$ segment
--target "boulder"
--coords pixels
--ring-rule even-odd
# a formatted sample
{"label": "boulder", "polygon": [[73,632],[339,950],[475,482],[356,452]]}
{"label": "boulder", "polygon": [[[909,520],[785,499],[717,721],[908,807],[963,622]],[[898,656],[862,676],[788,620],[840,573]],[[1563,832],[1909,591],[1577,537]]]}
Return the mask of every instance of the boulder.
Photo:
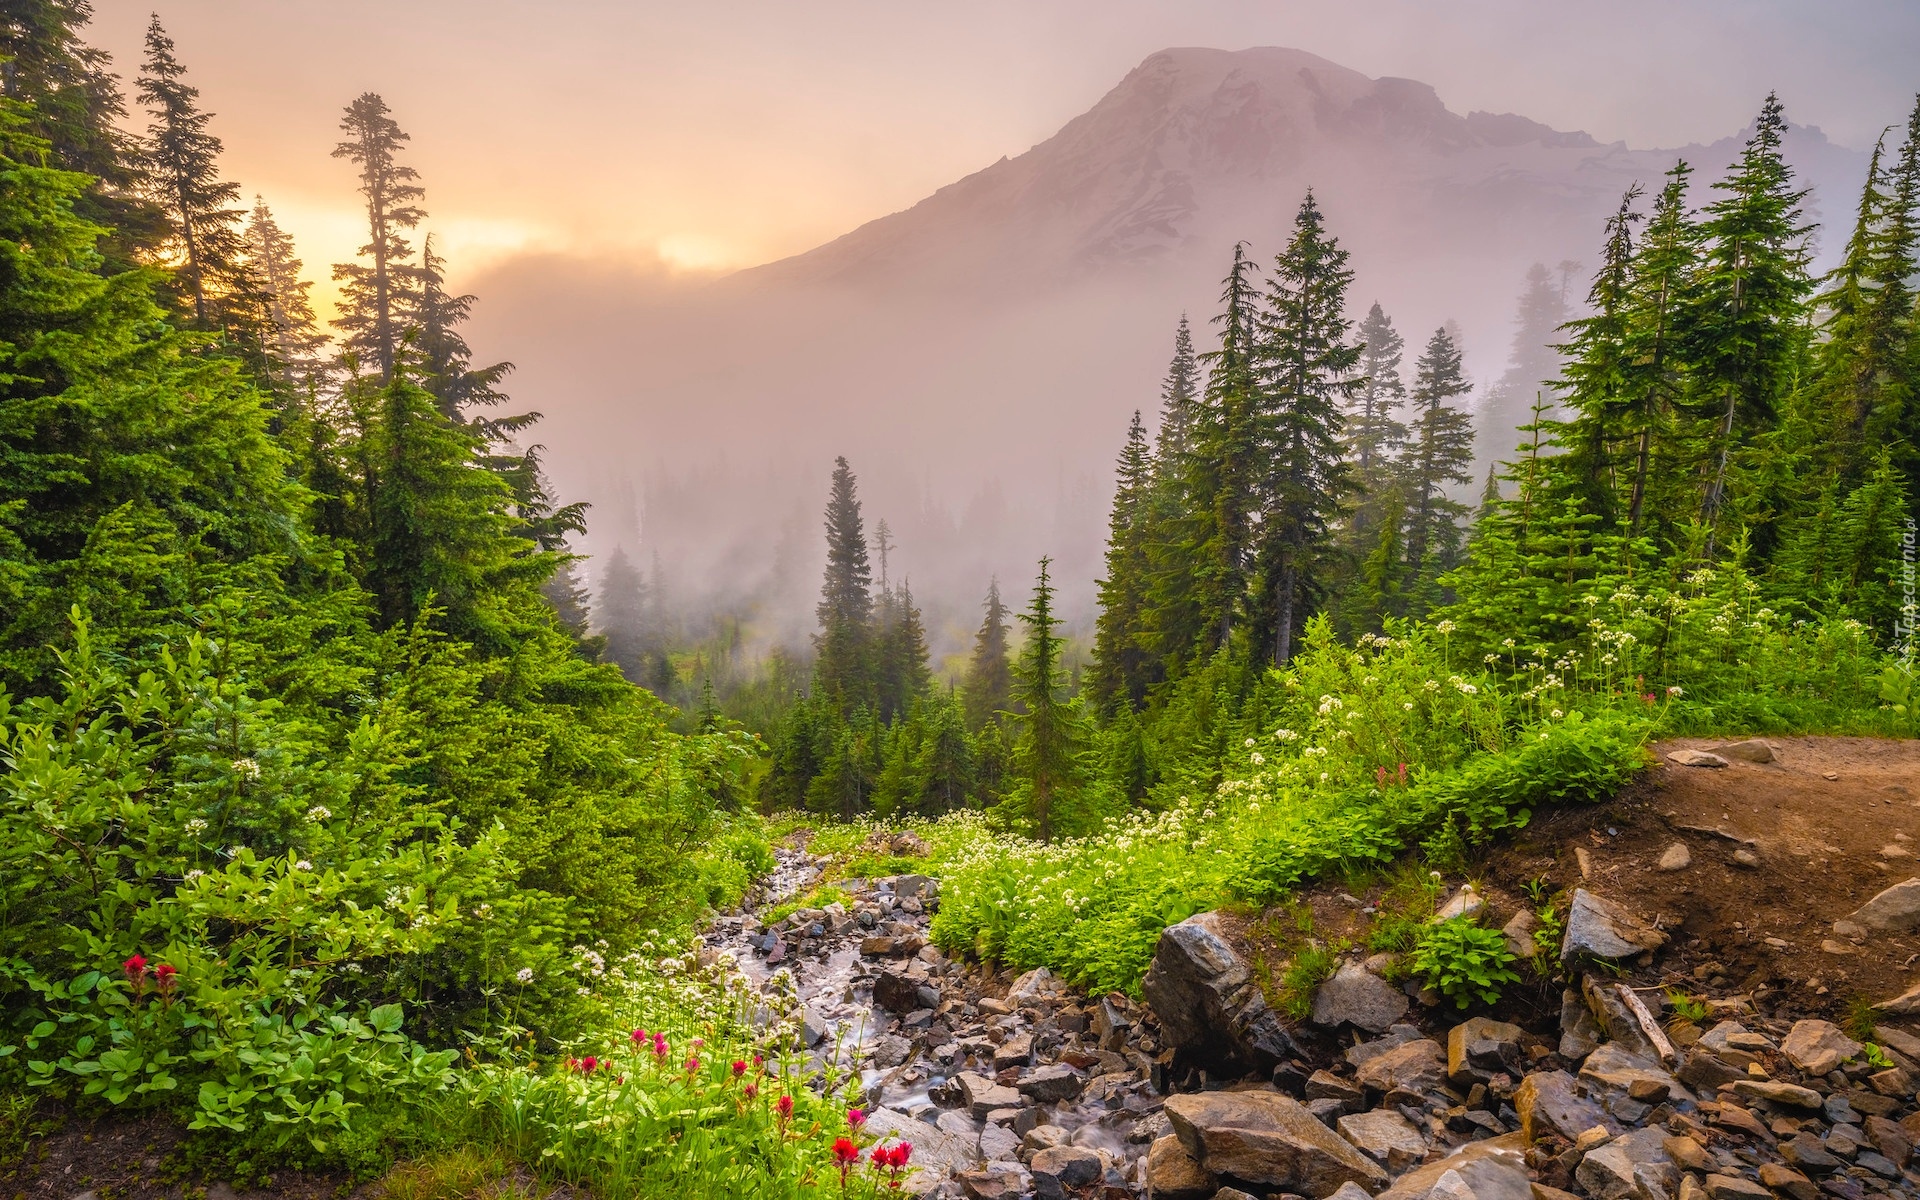
{"label": "boulder", "polygon": [[1796,1022],[1780,1045],[1780,1051],[1800,1070],[1816,1076],[1824,1076],[1861,1052],[1861,1044],[1849,1038],[1836,1025],[1824,1020],[1805,1019]]}
{"label": "boulder", "polygon": [[1912,1156],[1915,1143],[1914,1133],[1901,1125],[1883,1117],[1869,1116],[1864,1120],[1864,1131],[1867,1138],[1882,1155],[1897,1165],[1904,1166]]}
{"label": "boulder", "polygon": [[1652,1062],[1629,1053],[1610,1042],[1597,1049],[1580,1068],[1579,1079],[1589,1087],[1591,1096],[1611,1113],[1629,1123],[1636,1122],[1653,1106],[1669,1098],[1686,1099],[1690,1096],[1676,1078]]}
{"label": "boulder", "polygon": [[1509,952],[1522,959],[1533,959],[1541,950],[1533,937],[1540,924],[1538,918],[1531,910],[1521,909],[1514,914],[1503,927],[1501,931]]}
{"label": "boulder", "polygon": [[1407,1014],[1410,1002],[1403,991],[1355,961],[1347,960],[1334,975],[1319,986],[1314,995],[1311,1018],[1314,1023],[1329,1028],[1349,1024],[1372,1033],[1382,1033]]}
{"label": "boulder", "polygon": [[1581,958],[1622,959],[1658,949],[1666,943],[1667,937],[1621,906],[1584,888],[1575,888],[1569,910],[1561,955],[1562,962],[1571,962]]}
{"label": "boulder", "polygon": [[1807,1176],[1796,1170],[1780,1164],[1767,1163],[1760,1166],[1759,1175],[1761,1184],[1775,1192],[1788,1196],[1795,1200],[1818,1200],[1820,1191]]}
{"label": "boulder", "polygon": [[1154,1200],[1205,1200],[1213,1196],[1218,1187],[1217,1177],[1201,1167],[1176,1136],[1170,1134],[1154,1140],[1147,1155],[1146,1178],[1149,1196]]}
{"label": "boulder", "polygon": [[1879,1003],[1874,1006],[1877,1011],[1897,1016],[1920,1016],[1920,983],[1899,996]]}
{"label": "boulder", "polygon": [[1714,752],[1725,758],[1763,764],[1775,761],[1774,750],[1768,742],[1760,739],[1750,739],[1714,747]]}
{"label": "boulder", "polygon": [[1433,1091],[1446,1082],[1446,1056],[1439,1044],[1429,1039],[1419,1039],[1404,1043],[1368,1060],[1356,1072],[1357,1081],[1368,1089],[1384,1093],[1400,1092],[1420,1095]]}
{"label": "boulder", "polygon": [[1349,1065],[1357,1068],[1374,1057],[1412,1041],[1420,1040],[1424,1035],[1418,1027],[1405,1024],[1398,1024],[1390,1027],[1383,1036],[1354,1044],[1346,1049],[1343,1056]]}
{"label": "boulder", "polygon": [[1823,1099],[1819,1093],[1811,1089],[1788,1083],[1768,1080],[1745,1079],[1733,1082],[1731,1088],[1735,1094],[1746,1098],[1764,1100],[1780,1106],[1819,1111],[1823,1106]]}
{"label": "boulder", "polygon": [[945,1132],[931,1125],[887,1108],[877,1108],[868,1114],[865,1132],[877,1140],[897,1139],[913,1144],[913,1164],[921,1169],[909,1174],[905,1187],[915,1194],[922,1194],[936,1186],[947,1176],[974,1166],[978,1160],[977,1139]]}
{"label": "boulder", "polygon": [[1658,1128],[1644,1128],[1615,1138],[1584,1155],[1574,1176],[1584,1193],[1595,1200],[1617,1200],[1644,1193],[1641,1180],[1645,1178],[1657,1181],[1662,1185],[1661,1195],[1669,1195],[1679,1182],[1678,1172],[1664,1146],[1665,1132]]}
{"label": "boulder", "polygon": [[885,970],[875,975],[873,983],[873,1001],[876,1006],[897,1014],[904,1014],[922,1006],[919,997],[920,982],[902,970]]}
{"label": "boulder", "polygon": [[1203,913],[1163,930],[1141,988],[1161,1027],[1163,1043],[1180,1051],[1190,1061],[1228,1073],[1265,1071],[1299,1052],[1280,1017],[1269,1008],[1247,961],[1233,948],[1216,913]]}
{"label": "boulder", "polygon": [[1353,1183],[1344,1183],[1327,1200],[1372,1200],[1368,1193],[1358,1185]]}
{"label": "boulder", "polygon": [[1600,1106],[1583,1095],[1574,1078],[1562,1070],[1533,1072],[1524,1078],[1512,1099],[1524,1138],[1530,1144],[1545,1136],[1552,1135],[1571,1141],[1587,1130],[1601,1125],[1616,1134],[1620,1127]]}
{"label": "boulder", "polygon": [[1440,907],[1431,919],[1432,923],[1441,923],[1458,918],[1476,916],[1486,908],[1486,901],[1470,883],[1463,884],[1459,890]]}
{"label": "boulder", "polygon": [[1561,1035],[1558,1051],[1562,1057],[1575,1061],[1583,1059],[1602,1043],[1606,1036],[1604,1030],[1578,990],[1569,988],[1563,991],[1560,1025]]}
{"label": "boulder", "polygon": [[1023,1068],[1031,1064],[1033,1053],[1033,1037],[1029,1034],[1016,1034],[1006,1038],[994,1051],[992,1059],[995,1072],[1015,1068]]}
{"label": "boulder", "polygon": [[1366,1091],[1360,1084],[1346,1079],[1327,1070],[1317,1070],[1307,1080],[1304,1089],[1305,1098],[1310,1101],[1321,1100],[1338,1101],[1346,1112],[1356,1111],[1364,1105]]}
{"label": "boulder", "polygon": [[1079,1074],[1066,1064],[1054,1064],[1031,1071],[1016,1082],[1015,1089],[1036,1103],[1045,1104],[1055,1103],[1076,1097],[1081,1092],[1082,1080]]}
{"label": "boulder", "polygon": [[1049,1148],[1036,1153],[1028,1165],[1032,1174],[1035,1196],[1042,1200],[1063,1200],[1102,1177],[1104,1169],[1100,1156],[1096,1152],[1081,1147],[1069,1145]]}
{"label": "boulder", "polygon": [[1667,755],[1668,760],[1680,766],[1708,768],[1724,768],[1730,765],[1728,760],[1716,754],[1705,751],[1690,749],[1682,749],[1671,752]]}
{"label": "boulder", "polygon": [[1133,1021],[1126,1011],[1119,1006],[1114,997],[1102,998],[1093,1011],[1092,1025],[1099,1047],[1105,1050],[1118,1052],[1123,1049],[1133,1028]]}
{"label": "boulder", "polygon": [[1583,982],[1583,992],[1590,1010],[1594,1013],[1609,1042],[1617,1049],[1651,1062],[1660,1060],[1663,1051],[1655,1043],[1648,1028],[1644,1026],[1627,998],[1630,994],[1620,985],[1599,982],[1588,976]]}
{"label": "boulder", "polygon": [[1704,1189],[1710,1200],[1773,1200],[1772,1194],[1758,1182],[1731,1175],[1719,1174],[1708,1174],[1704,1183]]}
{"label": "boulder", "polygon": [[968,1112],[975,1120],[984,1120],[990,1112],[1001,1109],[1016,1109],[1025,1104],[1021,1094],[1012,1088],[1003,1086],[991,1079],[975,1072],[961,1072],[955,1078],[955,1083],[959,1089]]}
{"label": "boulder", "polygon": [[979,1157],[988,1162],[1013,1160],[1017,1157],[1021,1139],[1009,1128],[1001,1124],[988,1123],[982,1129],[978,1138]]}
{"label": "boulder", "polygon": [[1039,967],[1025,973],[1017,978],[1009,989],[1006,1000],[1016,1007],[1024,1003],[1038,1000],[1057,989],[1055,978],[1045,967]]}
{"label": "boulder", "polygon": [[1896,933],[1902,933],[1920,929],[1920,876],[1894,885],[1882,891],[1844,920],[1868,930]]}
{"label": "boulder", "polygon": [[1533,1200],[1532,1184],[1525,1160],[1526,1143],[1520,1134],[1514,1133],[1468,1144],[1444,1158],[1416,1169],[1399,1178],[1391,1187],[1377,1195],[1376,1200],[1447,1200]]}
{"label": "boulder", "polygon": [[1006,1163],[994,1163],[983,1169],[962,1172],[955,1176],[963,1195],[969,1200],[1022,1200],[1031,1192],[1031,1176],[1024,1170]]}
{"label": "boulder", "polygon": [[1711,1094],[1722,1085],[1747,1077],[1745,1071],[1733,1065],[1711,1051],[1698,1047],[1687,1052],[1677,1073],[1677,1078],[1691,1088]]}
{"label": "boulder", "polygon": [[1492,1074],[1508,1069],[1520,1057],[1520,1041],[1523,1031],[1516,1025],[1483,1017],[1474,1017],[1453,1027],[1447,1040],[1447,1075],[1452,1082],[1461,1086],[1487,1082]]}
{"label": "boulder", "polygon": [[1271,1189],[1297,1192],[1317,1200],[1328,1197],[1345,1182],[1377,1186],[1387,1183],[1387,1172],[1321,1123],[1300,1103],[1274,1092],[1250,1091],[1174,1095],[1165,1100],[1165,1112],[1182,1144],[1202,1168]]}
{"label": "boulder", "polygon": [[1426,1154],[1427,1144],[1421,1133],[1399,1112],[1387,1108],[1339,1117],[1335,1124],[1338,1133],[1356,1148],[1395,1174],[1401,1173],[1420,1162]]}

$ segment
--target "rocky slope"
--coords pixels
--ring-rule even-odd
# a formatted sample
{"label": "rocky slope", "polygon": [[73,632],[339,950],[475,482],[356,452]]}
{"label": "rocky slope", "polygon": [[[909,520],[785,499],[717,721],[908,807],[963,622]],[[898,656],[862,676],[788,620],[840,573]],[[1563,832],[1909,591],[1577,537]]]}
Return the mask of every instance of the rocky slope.
{"label": "rocky slope", "polygon": [[[1338,1197],[1342,1200],[1855,1200],[1919,1196],[1920,997],[1905,949],[1920,930],[1920,878],[1898,879],[1920,746],[1799,738],[1783,743],[1664,745],[1668,765],[1610,807],[1553,812],[1438,905],[1433,919],[1478,911],[1544,967],[1493,1010],[1463,1012],[1391,973],[1389,957],[1348,951],[1296,1021],[1269,1000],[1276,948],[1245,915],[1207,912],[1164,931],[1139,1004],[1124,996],[1082,997],[1039,970],[1013,977],[950,961],[924,940],[939,884],[922,875],[850,883],[851,903],[798,913],[769,927],[751,915],[724,919],[708,935],[712,951],[733,950],[765,977],[787,969],[808,1006],[808,1037],[820,1055],[857,1054],[879,1132],[914,1142],[917,1191],[966,1197]],[[1871,1047],[1835,1023],[1847,993],[1808,978],[1793,947],[1812,938],[1829,982],[1842,960],[1880,1003]],[[1322,943],[1341,941],[1339,914],[1364,925],[1384,901],[1328,888],[1307,899]],[[1795,927],[1754,921],[1753,897],[1799,870],[1802,858],[1828,885],[1779,900],[1802,913]],[[1753,924],[1781,945],[1785,961],[1738,966],[1716,939]],[[1542,949],[1520,883],[1560,889],[1565,932]],[[783,850],[781,889],[801,887],[818,864]],[[1836,871],[1837,836],[1887,853]],[[1812,811],[1848,827],[1823,840]]]}

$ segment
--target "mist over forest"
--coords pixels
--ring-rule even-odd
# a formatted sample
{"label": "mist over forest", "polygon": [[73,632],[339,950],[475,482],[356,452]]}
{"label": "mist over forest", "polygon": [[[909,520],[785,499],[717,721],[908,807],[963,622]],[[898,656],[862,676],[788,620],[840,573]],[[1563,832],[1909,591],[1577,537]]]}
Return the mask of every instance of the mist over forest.
{"label": "mist over forest", "polygon": [[[515,392],[547,414],[539,435],[560,490],[594,505],[581,549],[601,556],[620,545],[649,571],[656,555],[679,639],[691,643],[736,626],[749,658],[776,644],[807,654],[821,561],[819,514],[833,456],[855,464],[871,520],[885,519],[897,544],[889,570],[914,582],[938,662],[965,648],[989,578],[1021,579],[1042,553],[1054,556],[1068,628],[1089,634],[1114,458],[1131,411],[1155,414],[1179,316],[1190,314],[1203,341],[1234,242],[1263,262],[1277,250],[1298,198],[1310,185],[1354,262],[1356,318],[1376,300],[1404,333],[1450,324],[1464,353],[1476,431],[1476,477],[1513,448],[1532,397],[1555,375],[1559,325],[1583,312],[1602,222],[1631,183],[1652,187],[1677,158],[1709,174],[1737,157],[1744,134],[1668,150],[1606,145],[1511,114],[1454,114],[1419,81],[1369,78],[1300,50],[1188,50],[1154,54],[1054,137],[809,253],[712,281],[551,258],[518,261],[476,279],[475,339],[515,346]],[[1866,156],[1790,122],[1784,152],[1810,191],[1808,217],[1846,210]],[[1816,264],[1831,265],[1834,238],[1816,239]]]}

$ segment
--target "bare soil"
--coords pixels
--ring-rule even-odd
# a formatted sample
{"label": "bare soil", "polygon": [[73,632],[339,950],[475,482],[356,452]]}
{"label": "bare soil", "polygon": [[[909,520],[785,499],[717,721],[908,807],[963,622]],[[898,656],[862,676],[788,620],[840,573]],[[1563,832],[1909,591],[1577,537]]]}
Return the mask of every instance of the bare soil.
{"label": "bare soil", "polygon": [[0,1147],[0,1196],[14,1200],[60,1200],[91,1195],[99,1200],[284,1200],[343,1200],[366,1193],[344,1175],[287,1171],[275,1172],[261,1189],[237,1189],[223,1182],[206,1183],[182,1178],[174,1162],[184,1131],[165,1118],[114,1116],[97,1119],[59,1119],[56,1130],[20,1145]]}

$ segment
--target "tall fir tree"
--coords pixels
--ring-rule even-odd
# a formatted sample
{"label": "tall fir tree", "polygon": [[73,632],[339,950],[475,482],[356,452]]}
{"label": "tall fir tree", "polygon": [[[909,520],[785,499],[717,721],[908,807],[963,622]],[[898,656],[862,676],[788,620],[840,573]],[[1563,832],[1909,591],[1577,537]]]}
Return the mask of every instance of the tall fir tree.
{"label": "tall fir tree", "polygon": [[1372,489],[1386,477],[1393,459],[1404,449],[1408,435],[1407,426],[1397,418],[1407,392],[1401,372],[1404,341],[1379,303],[1375,301],[1357,331],[1363,349],[1357,367],[1362,381],[1353,392],[1345,424],[1347,454],[1353,463],[1362,491]]}
{"label": "tall fir tree", "polygon": [[469,318],[476,296],[449,293],[445,285],[445,260],[434,252],[431,234],[424,241],[413,288],[401,297],[398,310],[403,327],[414,330],[414,351],[419,357],[425,385],[448,420],[471,424],[486,438],[496,442],[540,420],[538,412],[503,418],[475,417],[474,409],[498,407],[509,399],[498,385],[515,367],[510,361],[479,367],[472,366],[472,353],[459,328]]}
{"label": "tall fir tree", "polygon": [[621,546],[616,546],[608,556],[602,568],[593,607],[595,627],[604,639],[604,659],[618,666],[630,682],[648,684],[653,683],[649,653],[652,640],[649,635],[649,597],[646,579]]}
{"label": "tall fir tree", "polygon": [[844,711],[871,701],[871,642],[873,607],[871,571],[856,480],[845,457],[837,457],[832,475],[829,500],[824,515],[827,546],[827,559],[819,604],[815,607],[819,629],[816,635],[815,690]]}
{"label": "tall fir tree", "polygon": [[[199,108],[199,90],[185,82],[186,71],[175,55],[175,44],[155,15],[145,35],[146,56],[137,83],[138,94],[152,118],[141,154],[150,194],[167,216],[177,285],[190,312],[192,326],[198,330],[233,329],[256,307],[257,284],[247,272],[238,185],[220,178],[221,140],[207,130],[213,115]],[[242,325],[246,333],[259,332]]]}
{"label": "tall fir tree", "polygon": [[1085,782],[1083,755],[1085,732],[1075,707],[1061,696],[1060,662],[1063,645],[1057,634],[1048,558],[1042,558],[1031,603],[1020,616],[1026,635],[1014,674],[1018,724],[1013,754],[1019,781],[1006,803],[1031,825],[1034,835],[1043,842],[1051,841],[1063,818],[1076,816]]}
{"label": "tall fir tree", "polygon": [[1329,582],[1330,526],[1352,486],[1341,449],[1342,410],[1363,381],[1354,373],[1364,347],[1348,338],[1352,324],[1345,311],[1346,291],[1352,279],[1348,253],[1327,230],[1310,189],[1297,212],[1289,245],[1277,255],[1268,286],[1268,302],[1258,350],[1259,404],[1256,421],[1263,468],[1256,491],[1260,502],[1260,564],[1263,583],[1259,644],[1278,666],[1289,662],[1295,637]]}
{"label": "tall fir tree", "polygon": [[886,589],[883,596],[888,619],[876,629],[874,667],[877,717],[884,723],[890,723],[906,715],[913,702],[927,691],[931,678],[923,617],[913,598],[909,581],[903,580],[899,587]]}
{"label": "tall fir tree", "polygon": [[328,378],[330,368],[324,352],[329,340],[319,327],[309,294],[313,283],[302,276],[303,265],[291,236],[279,227],[265,201],[257,196],[245,231],[242,267],[258,289],[264,309],[261,376],[283,398],[315,396]]}
{"label": "tall fir tree", "polygon": [[1727,518],[1730,477],[1742,469],[1740,452],[1773,421],[1793,384],[1803,339],[1803,302],[1813,286],[1807,274],[1809,226],[1799,207],[1807,192],[1793,187],[1793,173],[1780,150],[1787,123],[1778,97],[1769,94],[1739,160],[1717,187],[1724,195],[1705,207],[1702,260],[1688,318],[1696,412],[1715,423],[1709,442],[1710,463],[1700,513],[1712,553],[1717,532]]}
{"label": "tall fir tree", "polygon": [[382,382],[393,379],[408,306],[419,289],[417,270],[408,264],[412,249],[403,232],[417,227],[426,214],[415,202],[425,198],[415,170],[399,162],[397,156],[410,137],[402,131],[379,94],[368,92],[349,104],[339,127],[347,136],[333,151],[333,157],[349,159],[359,167],[359,189],[366,205],[369,239],[358,252],[366,262],[335,264],[332,276],[342,283],[342,306],[334,325],[344,331],[344,348],[358,355],[363,365],[375,368]]}
{"label": "tall fir tree", "polygon": [[1104,576],[1098,583],[1099,606],[1090,689],[1098,710],[1109,716],[1141,707],[1155,679],[1154,660],[1143,641],[1151,568],[1147,540],[1153,489],[1152,457],[1139,411],[1135,410],[1117,466],[1117,485],[1111,507]]}
{"label": "tall fir tree", "polygon": [[1007,710],[1012,702],[1012,678],[1007,619],[1010,611],[1004,606],[996,578],[991,581],[983,607],[983,621],[977,633],[962,687],[963,702],[969,728],[976,732],[997,723],[998,714]]}
{"label": "tall fir tree", "polygon": [[1481,431],[1487,452],[1494,457],[1503,457],[1514,449],[1514,431],[1526,420],[1534,398],[1561,374],[1562,360],[1558,345],[1563,339],[1560,329],[1568,318],[1564,279],[1577,265],[1567,261],[1557,274],[1538,262],[1532,265],[1526,274],[1517,309],[1507,368],[1487,390],[1482,410]]}
{"label": "tall fir tree", "polygon": [[1413,599],[1415,614],[1422,614],[1443,601],[1437,582],[1440,575],[1456,566],[1464,521],[1471,509],[1449,494],[1449,486],[1473,484],[1473,427],[1467,410],[1448,402],[1467,395],[1471,389],[1463,373],[1461,352],[1444,327],[1436,330],[1416,364],[1416,377],[1410,396],[1414,419],[1405,467],[1407,501],[1406,594]]}

